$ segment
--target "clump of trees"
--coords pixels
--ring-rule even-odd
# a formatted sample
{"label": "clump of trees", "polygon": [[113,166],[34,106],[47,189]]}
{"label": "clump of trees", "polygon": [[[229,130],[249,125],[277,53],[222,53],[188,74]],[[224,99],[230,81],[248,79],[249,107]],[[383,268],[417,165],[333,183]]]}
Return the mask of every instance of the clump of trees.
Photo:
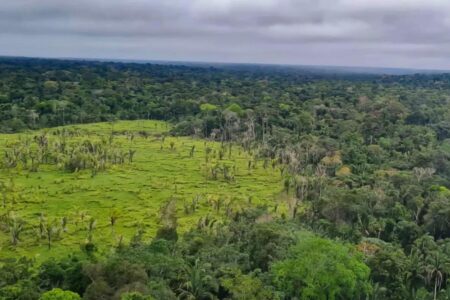
{"label": "clump of trees", "polygon": [[37,172],[40,165],[49,164],[57,166],[60,169],[70,172],[74,172],[89,169],[94,177],[98,172],[106,170],[111,165],[119,165],[127,163],[132,163],[137,150],[131,148],[126,150],[119,144],[106,139],[86,139],[82,140],[69,138],[74,136],[73,132],[69,130],[55,130],[52,135],[46,132],[36,135],[31,139],[27,138],[8,144],[4,151],[3,160],[1,166],[7,169],[18,168],[25,169],[33,172]]}
{"label": "clump of trees", "polygon": [[[194,228],[179,239],[173,239],[171,235],[159,235],[149,242],[132,243],[128,246],[123,246],[104,259],[99,260],[94,256],[81,253],[61,260],[52,259],[45,262],[38,268],[33,268],[33,262],[24,259],[7,261],[0,266],[0,295],[6,299],[12,299],[26,295],[31,299],[77,299],[81,296],[85,299],[221,299],[229,298],[246,299],[281,299],[300,295],[300,299],[307,299],[311,295],[326,295],[339,297],[356,296],[362,299],[371,294],[368,268],[362,259],[362,255],[350,246],[308,234],[298,234],[300,228],[295,223],[279,223],[275,221],[260,222],[260,216],[266,213],[264,209],[244,211],[225,224],[216,223],[215,230],[211,230],[207,220],[202,221],[205,225]],[[300,266],[317,269],[320,254],[328,260],[321,270],[326,277],[306,273],[310,276],[317,276],[317,280],[311,280],[299,274]],[[162,226],[165,230],[174,225],[173,216],[173,199],[169,199],[162,209]],[[335,265],[341,273],[327,273],[327,266]],[[14,269],[14,277],[5,276],[10,269]],[[321,285],[326,279],[337,285]],[[300,264],[290,264],[291,259],[299,260]],[[316,244],[322,247],[320,252],[315,251]],[[295,289],[290,290],[285,286],[290,286]]]}

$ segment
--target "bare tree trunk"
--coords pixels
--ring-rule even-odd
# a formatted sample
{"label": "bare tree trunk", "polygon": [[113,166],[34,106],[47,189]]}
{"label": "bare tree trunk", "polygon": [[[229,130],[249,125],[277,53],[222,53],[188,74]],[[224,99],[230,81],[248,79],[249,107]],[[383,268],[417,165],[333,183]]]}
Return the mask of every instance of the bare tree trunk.
{"label": "bare tree trunk", "polygon": [[437,291],[438,281],[438,277],[435,278],[434,293],[434,300],[438,299],[437,298]]}

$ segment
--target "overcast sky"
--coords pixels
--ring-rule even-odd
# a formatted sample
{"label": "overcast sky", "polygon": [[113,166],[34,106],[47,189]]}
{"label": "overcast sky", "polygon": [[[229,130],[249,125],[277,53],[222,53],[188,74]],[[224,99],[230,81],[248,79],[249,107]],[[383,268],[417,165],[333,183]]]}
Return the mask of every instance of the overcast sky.
{"label": "overcast sky", "polygon": [[159,0],[0,0],[0,55],[55,57],[105,58],[194,61],[271,63],[321,65],[374,66],[450,69],[450,0]]}

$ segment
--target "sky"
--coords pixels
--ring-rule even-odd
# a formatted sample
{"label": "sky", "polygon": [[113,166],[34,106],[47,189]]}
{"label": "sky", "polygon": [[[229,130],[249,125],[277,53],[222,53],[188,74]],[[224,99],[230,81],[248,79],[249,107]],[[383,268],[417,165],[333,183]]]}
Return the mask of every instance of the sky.
{"label": "sky", "polygon": [[159,0],[0,0],[0,55],[16,56],[121,59],[254,63],[347,66],[396,67],[431,69],[450,69],[450,0]]}

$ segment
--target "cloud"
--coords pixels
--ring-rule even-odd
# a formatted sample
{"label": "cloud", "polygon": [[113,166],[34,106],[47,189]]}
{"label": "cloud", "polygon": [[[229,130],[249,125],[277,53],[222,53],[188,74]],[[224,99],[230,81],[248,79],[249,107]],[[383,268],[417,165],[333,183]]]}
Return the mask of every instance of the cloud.
{"label": "cloud", "polygon": [[448,54],[450,47],[450,0],[232,0],[81,0],[73,1],[51,0],[3,0],[0,6],[0,54],[15,55],[148,59],[276,63],[389,66],[433,68],[450,68]]}

